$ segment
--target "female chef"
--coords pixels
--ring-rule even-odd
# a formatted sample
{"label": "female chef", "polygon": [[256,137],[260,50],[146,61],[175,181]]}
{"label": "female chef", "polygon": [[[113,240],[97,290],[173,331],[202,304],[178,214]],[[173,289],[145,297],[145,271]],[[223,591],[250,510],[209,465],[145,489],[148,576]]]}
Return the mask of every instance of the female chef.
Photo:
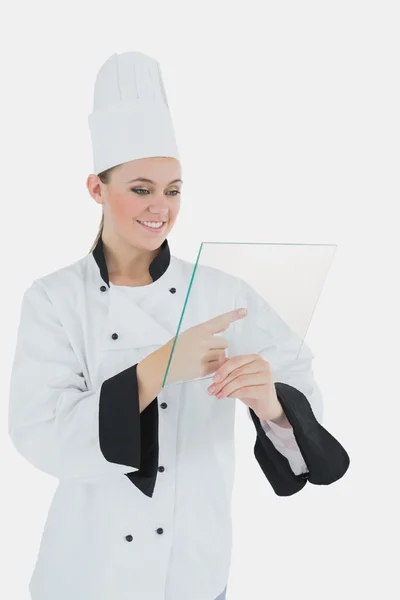
{"label": "female chef", "polygon": [[87,180],[88,193],[103,207],[101,229],[88,256],[33,281],[24,293],[10,388],[9,433],[16,448],[32,465],[58,479],[29,588],[33,600],[224,600],[231,557],[231,498],[234,469],[234,415],[236,398],[243,402],[256,429],[255,458],[276,494],[289,496],[301,490],[307,484],[328,485],[342,477],[349,465],[349,457],[339,442],[322,425],[322,398],[311,371],[312,352],[296,361],[283,360],[295,343],[295,335],[257,293],[243,281],[210,267],[198,267],[185,329],[178,338],[166,388],[161,386],[194,265],[170,254],[167,237],[178,217],[182,184],[181,167],[159,64],[152,58],[136,51],[112,56],[102,65],[95,82],[94,107],[89,119],[95,168]]}

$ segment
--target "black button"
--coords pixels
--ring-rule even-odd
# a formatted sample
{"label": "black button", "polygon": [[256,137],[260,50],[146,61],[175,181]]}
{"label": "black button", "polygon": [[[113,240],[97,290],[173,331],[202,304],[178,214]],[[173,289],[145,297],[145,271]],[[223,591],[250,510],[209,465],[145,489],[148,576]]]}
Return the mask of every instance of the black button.
{"label": "black button", "polygon": [[157,531],[158,534],[163,534],[163,530],[164,531],[162,528],[158,528]]}
{"label": "black button", "polygon": [[159,472],[163,472],[165,471],[165,467],[163,466],[159,466],[158,469]]}
{"label": "black button", "polygon": [[160,404],[162,405],[160,405],[162,409],[168,408],[167,407],[168,405],[164,402],[162,403]]}
{"label": "black button", "polygon": [[172,287],[172,289],[171,287],[169,291],[171,291],[169,292],[173,294],[176,293],[176,288]]}
{"label": "black button", "polygon": [[125,536],[125,539],[129,542],[131,542],[133,540],[133,536],[132,535],[129,535]]}
{"label": "black button", "polygon": [[115,340],[118,339],[118,335],[117,333],[113,333],[111,337]]}
{"label": "black button", "polygon": [[107,290],[106,286],[102,285],[100,288],[101,291],[104,292]]}

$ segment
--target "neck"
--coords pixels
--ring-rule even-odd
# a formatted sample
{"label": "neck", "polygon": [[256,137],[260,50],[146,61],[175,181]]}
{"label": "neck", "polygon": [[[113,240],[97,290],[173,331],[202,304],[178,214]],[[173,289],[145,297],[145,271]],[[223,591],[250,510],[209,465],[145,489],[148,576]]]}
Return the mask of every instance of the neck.
{"label": "neck", "polygon": [[155,250],[148,250],[134,247],[120,239],[115,238],[111,239],[103,232],[102,237],[104,249],[104,254],[110,278],[132,280],[143,280],[149,278],[149,269],[150,265],[159,252],[159,247]]}

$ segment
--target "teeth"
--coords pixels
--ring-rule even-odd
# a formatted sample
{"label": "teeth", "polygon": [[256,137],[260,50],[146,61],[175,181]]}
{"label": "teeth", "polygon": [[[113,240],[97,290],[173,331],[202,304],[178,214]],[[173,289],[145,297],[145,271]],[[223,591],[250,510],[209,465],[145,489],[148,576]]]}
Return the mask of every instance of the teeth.
{"label": "teeth", "polygon": [[141,223],[145,224],[147,226],[154,228],[160,228],[163,224],[163,222],[156,222],[138,221]]}

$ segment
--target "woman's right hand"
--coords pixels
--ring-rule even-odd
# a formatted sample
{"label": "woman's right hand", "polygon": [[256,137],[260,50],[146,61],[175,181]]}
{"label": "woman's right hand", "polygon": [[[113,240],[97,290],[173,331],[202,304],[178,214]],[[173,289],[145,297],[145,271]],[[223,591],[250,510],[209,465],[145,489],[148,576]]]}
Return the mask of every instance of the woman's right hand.
{"label": "woman's right hand", "polygon": [[[170,363],[166,383],[173,383],[179,381],[185,381],[209,375],[217,371],[227,359],[225,352],[228,346],[228,342],[224,337],[215,335],[226,330],[234,322],[245,317],[248,312],[244,309],[237,309],[219,315],[207,321],[194,326],[179,334],[173,351],[173,355]],[[164,377],[175,339],[175,337],[157,351],[164,358],[161,362],[165,364],[163,376]],[[245,310],[244,315],[239,312]]]}

